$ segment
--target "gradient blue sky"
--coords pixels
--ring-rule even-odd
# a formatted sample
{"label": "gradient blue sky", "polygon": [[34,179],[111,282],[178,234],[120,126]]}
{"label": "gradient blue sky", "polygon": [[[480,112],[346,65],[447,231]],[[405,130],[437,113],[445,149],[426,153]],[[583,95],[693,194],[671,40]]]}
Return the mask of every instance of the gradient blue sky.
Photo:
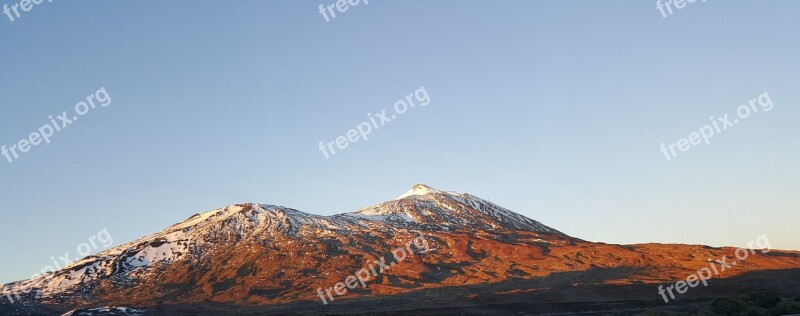
{"label": "gradient blue sky", "polygon": [[[800,249],[800,107],[800,19],[800,1],[712,1],[692,4],[664,19],[651,1],[377,1],[353,7],[327,24],[318,11],[319,1],[57,1],[38,5],[13,23],[0,15],[0,145],[12,145],[102,86],[112,95],[112,105],[95,110],[53,137],[52,144],[36,146],[12,164],[0,159],[0,254],[0,283],[26,278],[66,251],[74,256],[76,246],[106,227],[117,245],[158,231],[197,213],[241,201],[277,204],[328,216],[398,197],[416,183],[478,195],[579,238],[612,243],[667,242],[741,246],[765,232],[774,248]],[[318,151],[317,142],[331,140],[420,86],[425,86],[432,100],[428,107],[414,109],[328,160]],[[668,162],[659,151],[659,144],[674,142],[765,91],[773,98],[774,109],[754,116]]]}

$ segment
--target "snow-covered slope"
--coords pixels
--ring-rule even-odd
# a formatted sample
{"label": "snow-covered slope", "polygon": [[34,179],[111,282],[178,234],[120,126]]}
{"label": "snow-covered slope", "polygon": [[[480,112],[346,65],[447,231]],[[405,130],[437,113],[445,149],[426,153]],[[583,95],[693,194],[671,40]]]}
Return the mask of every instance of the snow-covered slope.
{"label": "snow-covered slope", "polygon": [[525,230],[545,233],[562,234],[561,232],[488,201],[472,195],[454,192],[439,191],[423,184],[418,184],[395,200],[386,202],[343,215],[379,221],[386,221],[396,225],[413,226],[418,226],[429,229],[443,229],[447,230],[470,229],[502,229]]}

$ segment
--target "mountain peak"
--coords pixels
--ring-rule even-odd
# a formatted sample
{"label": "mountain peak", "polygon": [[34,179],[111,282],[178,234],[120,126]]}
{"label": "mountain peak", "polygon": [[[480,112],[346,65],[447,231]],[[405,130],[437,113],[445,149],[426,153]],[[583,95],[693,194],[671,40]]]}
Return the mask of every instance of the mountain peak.
{"label": "mountain peak", "polygon": [[397,199],[401,199],[412,196],[425,195],[437,193],[441,193],[443,191],[437,190],[427,185],[423,184],[415,184],[411,189],[402,195],[397,198]]}

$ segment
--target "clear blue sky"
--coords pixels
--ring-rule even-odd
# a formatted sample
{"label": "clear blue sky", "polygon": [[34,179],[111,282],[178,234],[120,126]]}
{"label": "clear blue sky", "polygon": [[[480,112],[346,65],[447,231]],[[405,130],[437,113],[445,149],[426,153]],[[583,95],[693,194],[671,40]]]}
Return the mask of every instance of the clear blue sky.
{"label": "clear blue sky", "polygon": [[[774,248],[800,249],[800,106],[800,19],[800,1],[698,1],[664,19],[652,1],[373,1],[353,7],[327,23],[318,11],[319,1],[59,1],[41,3],[13,22],[0,15],[0,145],[11,146],[100,87],[105,87],[113,100],[110,106],[96,109],[12,163],[0,159],[0,283],[26,278],[66,251],[74,256],[76,246],[106,227],[117,245],[153,233],[194,214],[233,203],[254,202],[282,205],[321,215],[350,211],[399,196],[415,183],[479,195],[576,237],[612,243],[669,242],[741,246],[765,232]],[[432,98],[429,106],[414,109],[327,160],[317,148],[318,141],[330,141],[422,85]],[[759,113],[669,161],[658,151],[661,143],[673,143],[766,90],[774,103],[773,111]]]}

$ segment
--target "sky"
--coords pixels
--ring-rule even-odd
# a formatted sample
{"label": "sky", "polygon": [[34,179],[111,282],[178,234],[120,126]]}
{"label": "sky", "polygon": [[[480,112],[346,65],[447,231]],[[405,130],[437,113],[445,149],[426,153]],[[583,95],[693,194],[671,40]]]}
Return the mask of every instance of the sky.
{"label": "sky", "polygon": [[[327,21],[318,8],[334,1],[54,1],[0,19],[0,145],[22,147],[20,140],[39,141],[11,161],[0,155],[0,284],[27,278],[66,253],[77,260],[77,248],[106,229],[115,246],[159,231],[194,214],[236,203],[254,202],[286,206],[314,214],[331,215],[394,199],[417,183],[477,195],[578,238],[609,243],[676,243],[741,246],[765,233],[772,248],[800,250],[800,106],[800,19],[800,1],[697,1],[663,16],[653,1],[372,1],[356,4]],[[699,144],[668,158],[660,149],[715,123],[727,127]],[[773,107],[752,106],[758,111],[730,127],[717,119],[764,95]],[[358,126],[374,125],[367,139],[337,146],[336,139]],[[29,136],[49,124],[59,126],[47,143]],[[415,105],[398,116],[393,107],[409,95]],[[370,123],[384,110],[396,116],[390,122]],[[326,158],[318,143],[331,144],[337,153]],[[72,121],[78,103],[83,115]],[[18,4],[12,0],[0,0],[2,6]],[[415,98],[427,94],[428,105]],[[98,243],[91,252],[107,249]]]}

